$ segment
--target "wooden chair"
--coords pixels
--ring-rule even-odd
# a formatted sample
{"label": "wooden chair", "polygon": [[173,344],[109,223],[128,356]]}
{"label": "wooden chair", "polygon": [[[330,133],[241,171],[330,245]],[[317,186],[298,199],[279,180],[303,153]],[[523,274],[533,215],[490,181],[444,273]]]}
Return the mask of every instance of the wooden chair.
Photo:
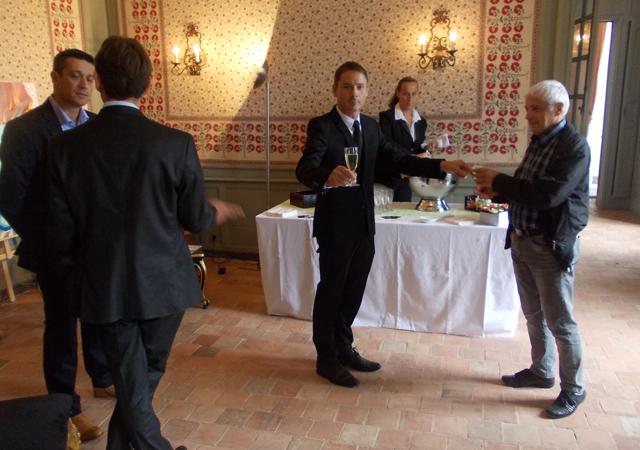
{"label": "wooden chair", "polygon": [[0,235],[0,256],[1,268],[7,288],[8,296],[10,302],[15,302],[16,300],[13,284],[9,270],[8,261],[12,258],[15,253],[10,244],[11,239],[15,238],[19,235],[12,231],[8,231]]}
{"label": "wooden chair", "polygon": [[189,250],[191,254],[194,266],[196,273],[200,286],[202,293],[202,299],[200,305],[203,309],[207,308],[210,302],[206,297],[204,292],[204,288],[207,270],[204,260],[205,255],[203,251],[203,247],[200,245],[189,245]]}

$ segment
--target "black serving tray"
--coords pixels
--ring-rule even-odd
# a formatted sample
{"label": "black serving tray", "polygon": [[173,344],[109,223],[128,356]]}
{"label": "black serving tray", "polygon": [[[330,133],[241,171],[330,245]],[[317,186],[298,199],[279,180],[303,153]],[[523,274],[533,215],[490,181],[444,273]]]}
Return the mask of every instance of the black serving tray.
{"label": "black serving tray", "polygon": [[295,192],[290,192],[290,203],[295,206],[302,208],[310,208],[315,207],[316,201],[316,192],[312,191],[299,191]]}

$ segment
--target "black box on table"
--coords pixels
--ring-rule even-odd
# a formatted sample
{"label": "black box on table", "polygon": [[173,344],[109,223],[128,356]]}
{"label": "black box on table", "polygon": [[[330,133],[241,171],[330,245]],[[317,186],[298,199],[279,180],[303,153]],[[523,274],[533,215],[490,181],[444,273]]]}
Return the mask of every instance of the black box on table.
{"label": "black box on table", "polygon": [[296,192],[290,192],[290,203],[295,206],[302,208],[308,208],[315,207],[316,201],[316,191],[298,191]]}

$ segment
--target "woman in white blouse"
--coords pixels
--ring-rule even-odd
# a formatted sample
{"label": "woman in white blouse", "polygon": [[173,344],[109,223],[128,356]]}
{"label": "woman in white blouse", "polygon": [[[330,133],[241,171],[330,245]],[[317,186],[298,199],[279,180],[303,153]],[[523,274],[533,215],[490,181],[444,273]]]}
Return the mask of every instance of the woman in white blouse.
{"label": "woman in white blouse", "polygon": [[[413,153],[421,157],[427,157],[431,155],[426,151],[425,137],[427,125],[426,120],[422,118],[416,109],[416,105],[418,97],[418,84],[415,78],[408,76],[399,81],[389,104],[390,109],[383,111],[379,113],[379,124],[386,138],[408,153]],[[401,174],[389,167],[378,165],[376,174],[375,181],[394,189],[394,201],[411,201],[411,191],[406,177],[402,177]]]}

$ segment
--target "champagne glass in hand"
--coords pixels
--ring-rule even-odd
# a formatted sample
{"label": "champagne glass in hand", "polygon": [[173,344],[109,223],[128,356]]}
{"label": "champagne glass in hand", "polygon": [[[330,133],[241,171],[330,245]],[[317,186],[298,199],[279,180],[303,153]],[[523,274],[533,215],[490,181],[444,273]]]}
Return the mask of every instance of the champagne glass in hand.
{"label": "champagne glass in hand", "polygon": [[[358,166],[359,158],[358,147],[345,147],[344,150],[346,167],[353,172],[355,172]],[[351,183],[350,186],[358,186],[358,183]]]}

